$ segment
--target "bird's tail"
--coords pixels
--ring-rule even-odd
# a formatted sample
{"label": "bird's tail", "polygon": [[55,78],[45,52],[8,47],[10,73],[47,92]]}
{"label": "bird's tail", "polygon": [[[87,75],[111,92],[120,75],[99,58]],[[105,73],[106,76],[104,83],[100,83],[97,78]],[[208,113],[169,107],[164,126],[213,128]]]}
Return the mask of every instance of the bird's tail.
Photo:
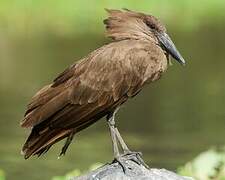
{"label": "bird's tail", "polygon": [[74,132],[74,130],[72,129],[57,129],[53,130],[47,129],[41,132],[39,132],[34,128],[31,132],[22,149],[22,154],[23,154],[25,159],[29,158],[32,155],[37,155],[39,156],[47,152],[52,145],[66,137],[68,137],[66,142],[64,146],[60,155],[65,154],[66,150],[73,138]]}

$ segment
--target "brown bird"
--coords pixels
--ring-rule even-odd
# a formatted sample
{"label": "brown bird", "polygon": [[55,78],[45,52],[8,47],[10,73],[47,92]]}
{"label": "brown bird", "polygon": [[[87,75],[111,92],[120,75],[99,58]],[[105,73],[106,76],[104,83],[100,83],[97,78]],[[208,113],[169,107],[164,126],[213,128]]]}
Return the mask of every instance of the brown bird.
{"label": "brown bird", "polygon": [[[65,153],[75,134],[88,127],[103,117],[106,117],[112,138],[114,155],[115,159],[119,160],[124,154],[133,154],[128,148],[115,125],[115,115],[121,105],[125,102],[139,93],[145,85],[158,80],[163,72],[167,69],[169,58],[171,56],[181,64],[185,64],[185,62],[168,35],[164,26],[158,19],[153,16],[125,9],[123,10],[107,10],[109,17],[104,22],[106,29],[107,36],[113,40],[112,42],[99,48],[69,67],[63,72],[50,84],[44,87],[35,94],[28,106],[23,120],[20,125],[25,128],[31,128],[31,132],[22,149],[25,159],[29,158],[32,154],[39,156],[48,151],[51,146],[62,139],[67,138],[60,155]],[[121,146],[123,154],[118,151]]]}

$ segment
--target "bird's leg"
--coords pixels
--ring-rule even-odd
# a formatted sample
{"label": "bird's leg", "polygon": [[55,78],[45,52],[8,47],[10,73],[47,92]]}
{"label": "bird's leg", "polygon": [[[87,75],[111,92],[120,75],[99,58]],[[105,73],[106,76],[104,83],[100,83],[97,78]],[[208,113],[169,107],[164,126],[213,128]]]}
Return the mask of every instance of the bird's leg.
{"label": "bird's leg", "polygon": [[65,143],[58,158],[63,155],[65,155],[66,152],[69,146],[73,139],[75,133],[74,129],[69,135],[67,138]]}
{"label": "bird's leg", "polygon": [[[107,117],[107,121],[109,126],[111,136],[113,145],[114,159],[115,157],[114,163],[115,161],[118,162],[120,164],[124,172],[125,172],[126,169],[124,165],[123,164],[122,159],[127,159],[131,160],[140,165],[141,164],[148,168],[148,167],[141,158],[141,153],[137,152],[134,152],[130,151],[128,147],[124,141],[118,130],[115,126],[115,115],[117,111],[118,110],[116,110]],[[119,141],[119,144],[121,147],[123,151],[123,154],[120,154],[119,151],[118,143]],[[117,143],[117,139],[118,141]]]}
{"label": "bird's leg", "polygon": [[128,154],[127,153],[131,152],[126,144],[123,139],[118,130],[118,128],[115,128],[115,133],[118,140],[122,148],[124,154]]}
{"label": "bird's leg", "polygon": [[108,115],[107,120],[108,125],[110,130],[110,134],[112,139],[113,148],[114,158],[115,158],[113,162],[114,164],[114,162],[118,162],[120,166],[121,166],[124,173],[126,172],[126,167],[127,166],[123,165],[122,159],[121,161],[122,156],[120,155],[118,145],[116,133],[115,122],[115,115],[116,111],[114,111],[114,112]]}
{"label": "bird's leg", "polygon": [[124,153],[123,154],[122,156],[126,156],[129,159],[140,165],[141,164],[147,168],[149,168],[147,164],[142,160],[141,155],[142,155],[141,152],[134,152],[130,150],[129,149],[124,141],[117,128],[115,128],[115,132],[119,142],[122,148]]}
{"label": "bird's leg", "polygon": [[120,134],[117,128],[116,129],[115,120],[115,116],[116,112],[120,109],[118,107],[115,111],[108,115],[107,119],[108,121],[108,123],[110,130],[113,143],[114,153],[114,155],[119,156],[120,156],[119,151],[117,140],[118,140],[121,147],[123,151],[123,155],[124,154],[131,152],[125,143]]}
{"label": "bird's leg", "polygon": [[120,156],[118,145],[116,137],[115,128],[115,126],[114,113],[108,118],[107,119],[108,125],[110,130],[110,134],[111,136],[113,148],[114,157],[117,158]]}

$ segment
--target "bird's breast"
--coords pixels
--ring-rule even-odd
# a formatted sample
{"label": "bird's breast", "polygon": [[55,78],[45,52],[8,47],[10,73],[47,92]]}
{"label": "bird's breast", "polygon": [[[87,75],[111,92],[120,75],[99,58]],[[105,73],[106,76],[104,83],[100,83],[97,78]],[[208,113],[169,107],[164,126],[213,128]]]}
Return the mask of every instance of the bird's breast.
{"label": "bird's breast", "polygon": [[148,65],[146,69],[146,71],[144,75],[144,79],[145,83],[148,83],[153,82],[159,79],[163,73],[164,72],[167,70],[167,57],[163,54],[158,55],[160,56],[156,56],[150,57],[150,59]]}

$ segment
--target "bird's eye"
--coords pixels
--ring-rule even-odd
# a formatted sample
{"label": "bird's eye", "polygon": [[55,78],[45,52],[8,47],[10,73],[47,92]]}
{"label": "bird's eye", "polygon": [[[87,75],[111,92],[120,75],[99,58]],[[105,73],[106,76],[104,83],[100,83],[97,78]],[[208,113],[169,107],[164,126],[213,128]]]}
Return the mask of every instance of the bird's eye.
{"label": "bird's eye", "polygon": [[149,27],[152,29],[156,29],[155,25],[153,24],[149,24]]}
{"label": "bird's eye", "polygon": [[146,23],[148,27],[154,30],[156,29],[156,26],[152,23],[147,21]]}
{"label": "bird's eye", "polygon": [[157,28],[153,25],[150,25],[149,27],[154,30]]}

